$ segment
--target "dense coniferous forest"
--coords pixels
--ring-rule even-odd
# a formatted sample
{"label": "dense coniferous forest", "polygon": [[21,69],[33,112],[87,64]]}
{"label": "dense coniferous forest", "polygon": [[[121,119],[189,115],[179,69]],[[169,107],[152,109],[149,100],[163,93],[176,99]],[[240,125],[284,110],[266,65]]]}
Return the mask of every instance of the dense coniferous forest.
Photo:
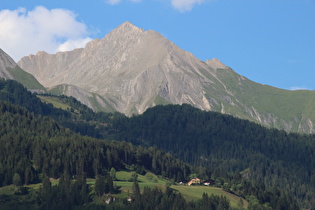
{"label": "dense coniferous forest", "polygon": [[0,158],[1,162],[0,181],[0,186],[11,184],[13,175],[17,172],[21,177],[22,184],[33,183],[38,181],[38,174],[44,174],[49,177],[58,178],[65,172],[71,176],[84,173],[89,177],[94,177],[98,174],[104,174],[113,167],[117,169],[124,169],[124,164],[130,165],[135,164],[153,172],[159,175],[163,173],[167,177],[172,178],[176,181],[186,179],[191,172],[191,167],[183,162],[174,158],[169,154],[153,148],[136,147],[129,143],[103,140],[101,141],[87,137],[83,137],[67,129],[62,128],[55,121],[45,117],[36,117],[31,113],[24,109],[10,104],[6,102],[0,102],[0,133],[1,139]]}
{"label": "dense coniferous forest", "polygon": [[[70,183],[70,177],[81,177],[82,175],[94,178],[100,176],[106,176],[108,181],[108,171],[114,167],[118,170],[124,170],[126,165],[134,165],[134,167],[140,174],[144,170],[149,170],[156,174],[171,178],[175,181],[187,179],[191,172],[191,166],[179,160],[174,158],[170,155],[155,148],[151,148],[137,147],[125,142],[119,142],[93,139],[89,137],[83,137],[67,129],[61,127],[53,120],[46,117],[37,117],[25,109],[7,102],[0,101],[0,183],[0,187],[11,184],[18,186],[41,182],[45,183],[43,187],[43,197],[39,196],[38,205],[45,209],[49,206],[54,209],[61,205],[72,207],[75,205],[81,205],[82,197],[87,196],[84,178],[77,178],[76,183]],[[51,187],[41,176],[61,179],[58,186]],[[78,196],[75,192],[79,192]]]}
{"label": "dense coniferous forest", "polygon": [[[117,113],[96,113],[72,98],[59,96],[66,103],[72,105],[70,110],[55,109],[52,105],[43,102],[15,81],[0,80],[0,187],[12,184],[19,185],[44,182],[41,192],[31,204],[40,208],[64,205],[71,207],[84,204],[87,208],[89,188],[85,186],[86,178],[100,178],[108,192],[114,191],[108,172],[113,167],[117,170],[124,170],[127,165],[133,165],[139,174],[146,170],[176,182],[189,180],[189,175],[193,174],[205,180],[210,178],[215,180],[215,185],[250,200],[250,209],[288,209],[307,208],[314,206],[315,177],[314,172],[314,155],[315,139],[314,135],[291,134],[273,129],[268,129],[248,121],[217,113],[201,111],[188,105],[180,105],[157,106],[148,110],[142,115],[129,118]],[[209,209],[230,209],[225,199],[205,194],[200,202],[186,202],[179,194],[167,191],[163,192],[158,189],[148,189],[133,203],[120,202],[105,207],[111,209],[123,209],[127,208],[135,209],[142,207],[147,209],[160,208],[165,204],[172,209],[179,207],[187,209],[208,209],[205,206],[213,206]],[[61,184],[53,187],[47,178],[61,178]],[[92,209],[106,208],[103,206],[88,205]],[[70,177],[78,178],[76,182],[69,182]],[[151,201],[152,197],[158,198]]]}

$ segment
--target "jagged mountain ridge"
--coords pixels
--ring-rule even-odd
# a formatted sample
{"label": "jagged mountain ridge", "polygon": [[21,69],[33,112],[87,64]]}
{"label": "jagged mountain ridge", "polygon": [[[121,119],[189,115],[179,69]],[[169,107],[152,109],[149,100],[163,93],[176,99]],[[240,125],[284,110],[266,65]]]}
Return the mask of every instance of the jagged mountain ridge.
{"label": "jagged mountain ridge", "polygon": [[22,70],[12,58],[0,48],[0,78],[15,80],[21,83],[27,88],[30,90],[35,91],[44,91],[45,89],[34,77],[34,76]]}
{"label": "jagged mountain ridge", "polygon": [[[95,40],[89,43],[85,49],[79,49],[74,51],[50,55],[41,51],[35,56],[31,56],[22,59],[19,63],[20,66],[33,75],[46,87],[51,88],[58,85],[64,84],[77,86],[89,92],[98,94],[111,102],[111,106],[117,110],[128,115],[134,113],[138,114],[143,112],[154,103],[161,98],[169,103],[191,103],[196,100],[195,104],[198,108],[205,109],[210,109],[209,102],[203,97],[199,79],[202,74],[198,69],[207,69],[208,67],[205,63],[195,58],[192,54],[179,49],[179,48],[156,32],[152,31],[145,31],[136,27],[129,23],[125,23],[120,26],[101,40]],[[190,94],[185,93],[185,89],[189,89]]]}
{"label": "jagged mountain ridge", "polygon": [[[236,73],[230,68],[221,63],[217,58],[203,62],[190,53],[181,49],[158,33],[152,30],[145,31],[127,22],[118,27],[101,39],[94,40],[87,44],[85,48],[79,49],[67,52],[60,52],[53,55],[42,52],[22,58],[18,63],[20,67],[33,75],[47,88],[55,90],[61,94],[71,95],[96,110],[116,110],[127,115],[140,114],[150,107],[160,104],[180,104],[187,103],[204,110],[212,110],[230,114],[266,125],[291,131],[314,132],[315,113],[308,106],[315,97],[315,91],[287,91],[255,83]],[[296,106],[296,97],[298,97],[302,106]]]}

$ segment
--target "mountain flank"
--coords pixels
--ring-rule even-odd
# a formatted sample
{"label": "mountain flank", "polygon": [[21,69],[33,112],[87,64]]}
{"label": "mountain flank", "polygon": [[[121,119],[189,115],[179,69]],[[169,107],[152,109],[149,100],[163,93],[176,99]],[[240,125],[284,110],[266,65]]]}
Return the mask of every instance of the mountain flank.
{"label": "mountain flank", "polygon": [[27,88],[33,91],[38,91],[42,92],[46,89],[34,78],[34,76],[28,73],[21,69],[11,57],[0,48],[0,78],[15,80],[21,83]]}
{"label": "mountain flank", "polygon": [[202,110],[210,110],[232,115],[259,123],[269,127],[274,127],[288,131],[294,131],[310,133],[314,133],[315,114],[311,105],[315,98],[315,91],[288,91],[256,83],[238,74],[215,58],[204,62],[200,60],[190,53],[181,49],[160,34],[152,30],[146,31],[126,22],[116,28],[102,39],[95,39],[82,48],[67,52],[60,52],[56,54],[50,54],[42,52],[22,58],[17,64],[35,77],[45,87],[56,93],[75,97],[83,103],[98,111],[118,111],[129,116],[142,113],[147,109],[159,104],[190,104]]}

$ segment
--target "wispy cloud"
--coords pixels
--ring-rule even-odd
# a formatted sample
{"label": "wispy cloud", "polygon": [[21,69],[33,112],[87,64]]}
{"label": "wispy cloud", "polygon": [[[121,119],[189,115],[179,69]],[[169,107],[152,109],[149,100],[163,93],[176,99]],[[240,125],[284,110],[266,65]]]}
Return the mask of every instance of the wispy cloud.
{"label": "wispy cloud", "polygon": [[105,2],[111,5],[116,5],[120,3],[122,1],[120,0],[108,0]]}
{"label": "wispy cloud", "polygon": [[89,40],[87,28],[84,24],[76,20],[76,15],[71,11],[63,9],[55,9],[49,10],[46,8],[40,6],[31,11],[28,11],[22,7],[16,10],[0,10],[0,47],[10,55],[13,59],[17,60],[26,55],[33,54],[39,51],[44,50],[50,53],[54,53],[59,50],[70,50],[79,47],[83,47]]}
{"label": "wispy cloud", "polygon": [[206,0],[171,0],[172,6],[176,9],[182,12],[184,12],[192,10],[192,9],[196,4],[200,4],[204,2]]}
{"label": "wispy cloud", "polygon": [[[116,5],[122,2],[122,0],[106,0],[105,2],[108,4],[112,5]],[[126,0],[134,3],[138,3],[142,1],[143,0]]]}

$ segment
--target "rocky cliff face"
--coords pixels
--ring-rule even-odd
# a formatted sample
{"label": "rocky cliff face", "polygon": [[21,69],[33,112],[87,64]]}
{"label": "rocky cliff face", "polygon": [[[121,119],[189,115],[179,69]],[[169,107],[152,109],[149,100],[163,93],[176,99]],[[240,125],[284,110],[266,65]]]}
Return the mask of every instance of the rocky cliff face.
{"label": "rocky cliff face", "polygon": [[[180,104],[187,103],[201,109],[218,111],[254,121],[269,126],[273,126],[287,130],[310,132],[315,132],[313,125],[315,121],[315,114],[305,114],[304,108],[294,108],[294,113],[285,113],[282,106],[288,107],[288,103],[291,103],[291,99],[288,95],[297,95],[293,92],[281,90],[255,83],[239,75],[216,59],[201,61],[190,53],[182,50],[174,44],[153,30],[145,31],[131,24],[126,22],[108,34],[102,40],[97,39],[88,43],[84,49],[78,49],[68,52],[60,52],[53,55],[43,52],[25,57],[18,62],[19,66],[36,77],[46,88],[57,89],[62,93],[74,96],[89,106],[97,110],[115,110],[129,115],[142,113],[148,108],[158,104]],[[315,96],[314,91],[306,93]],[[303,98],[305,102],[309,99]]]}

